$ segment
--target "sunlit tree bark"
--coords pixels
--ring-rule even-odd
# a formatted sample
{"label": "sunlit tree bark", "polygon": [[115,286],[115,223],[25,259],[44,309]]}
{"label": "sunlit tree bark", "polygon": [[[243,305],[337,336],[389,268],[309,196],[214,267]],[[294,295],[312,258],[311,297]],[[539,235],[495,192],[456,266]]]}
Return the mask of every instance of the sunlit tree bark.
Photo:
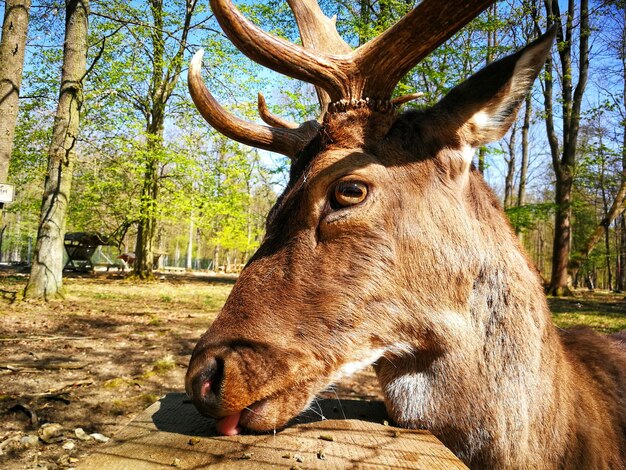
{"label": "sunlit tree bark", "polygon": [[83,82],[86,72],[87,42],[89,7],[89,0],[67,0],[64,50],[60,92],[48,158],[48,168],[45,184],[36,244],[30,278],[25,290],[25,297],[49,299],[63,295],[62,273],[64,248],[63,243],[65,233],[66,217],[70,194],[81,107],[83,102]]}
{"label": "sunlit tree bark", "polygon": [[29,20],[30,0],[6,0],[5,5],[4,18],[0,43],[0,183],[4,183],[7,179],[9,163],[13,147],[13,142],[17,120],[19,95],[21,84],[26,40]]}

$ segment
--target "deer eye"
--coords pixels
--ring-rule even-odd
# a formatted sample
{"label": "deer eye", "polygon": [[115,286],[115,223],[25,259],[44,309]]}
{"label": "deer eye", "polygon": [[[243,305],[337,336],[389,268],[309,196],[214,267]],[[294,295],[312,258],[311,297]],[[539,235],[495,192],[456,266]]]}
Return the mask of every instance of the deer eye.
{"label": "deer eye", "polygon": [[335,186],[333,198],[334,208],[346,207],[358,204],[364,201],[368,192],[368,188],[364,183],[357,181],[342,181]]}

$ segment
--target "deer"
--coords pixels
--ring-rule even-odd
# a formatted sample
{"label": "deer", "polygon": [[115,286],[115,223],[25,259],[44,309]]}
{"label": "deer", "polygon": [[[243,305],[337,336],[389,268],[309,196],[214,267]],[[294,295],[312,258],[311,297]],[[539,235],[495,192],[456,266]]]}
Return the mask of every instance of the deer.
{"label": "deer", "polygon": [[277,430],[309,406],[316,394],[341,378],[373,364],[390,418],[401,427],[428,429],[471,468],[617,469],[626,467],[626,334],[602,335],[586,328],[560,329],[554,327],[539,273],[521,246],[495,195],[471,162],[477,148],[504,137],[555,42],[554,27],[519,51],[490,64],[457,86],[431,108],[400,111],[401,104],[415,98],[415,94],[391,98],[398,81],[425,56],[488,6],[492,1],[452,2],[425,0],[385,32],[355,50],[338,35],[334,19],[324,15],[315,0],[288,0],[303,40],[301,46],[273,36],[253,24],[228,0],[209,0],[216,19],[235,46],[257,63],[315,86],[322,110],[320,118],[298,125],[271,113],[259,94],[259,112],[266,125],[242,120],[220,105],[202,79],[202,50],[193,57],[188,74],[189,91],[200,114],[219,132],[242,143],[291,158],[289,181],[267,217],[265,237],[239,276],[223,308],[193,350],[185,380],[185,390],[200,413],[216,420],[217,431],[222,435]]}

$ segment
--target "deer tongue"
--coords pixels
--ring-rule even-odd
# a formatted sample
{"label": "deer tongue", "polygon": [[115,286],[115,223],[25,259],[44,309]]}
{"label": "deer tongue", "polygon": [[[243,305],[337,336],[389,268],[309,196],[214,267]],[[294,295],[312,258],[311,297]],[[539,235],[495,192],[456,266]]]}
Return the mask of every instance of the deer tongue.
{"label": "deer tongue", "polygon": [[241,414],[241,410],[240,412],[227,416],[218,420],[216,425],[218,433],[222,435],[229,436],[236,435],[240,433],[241,429],[238,425]]}

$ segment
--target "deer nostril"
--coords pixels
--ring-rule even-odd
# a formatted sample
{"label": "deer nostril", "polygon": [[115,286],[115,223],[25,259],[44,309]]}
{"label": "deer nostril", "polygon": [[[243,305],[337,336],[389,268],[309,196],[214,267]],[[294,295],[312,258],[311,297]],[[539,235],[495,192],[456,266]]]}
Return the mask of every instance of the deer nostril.
{"label": "deer nostril", "polygon": [[201,387],[200,395],[203,399],[211,390],[211,381],[209,380],[202,384]]}
{"label": "deer nostril", "polygon": [[200,373],[199,372],[193,381],[193,388],[194,394],[198,400],[207,402],[218,395],[223,374],[223,360],[220,358],[211,358],[206,363]]}

